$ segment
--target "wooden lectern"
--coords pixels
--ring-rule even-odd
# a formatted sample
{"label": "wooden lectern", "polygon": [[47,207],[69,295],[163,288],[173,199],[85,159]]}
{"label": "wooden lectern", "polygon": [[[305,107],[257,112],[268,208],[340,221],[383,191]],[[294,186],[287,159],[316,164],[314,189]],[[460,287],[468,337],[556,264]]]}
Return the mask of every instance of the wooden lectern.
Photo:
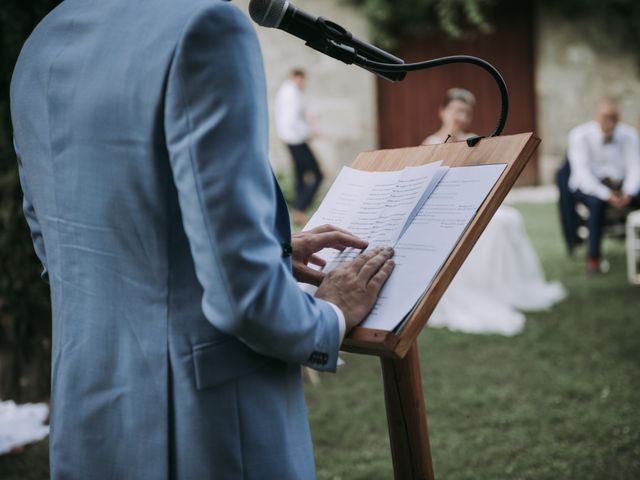
{"label": "wooden lectern", "polygon": [[426,324],[438,302],[483,231],[513,185],[540,142],[533,133],[487,138],[472,147],[463,142],[389,150],[366,152],[359,155],[351,167],[357,169],[371,171],[392,171],[442,160],[444,165],[451,167],[501,163],[507,166],[460,239],[458,243],[433,281],[410,314],[409,319],[399,333],[357,327],[343,340],[342,351],[379,356],[381,360],[389,432],[394,470],[396,480],[434,479],[429,442],[417,344],[417,337]]}

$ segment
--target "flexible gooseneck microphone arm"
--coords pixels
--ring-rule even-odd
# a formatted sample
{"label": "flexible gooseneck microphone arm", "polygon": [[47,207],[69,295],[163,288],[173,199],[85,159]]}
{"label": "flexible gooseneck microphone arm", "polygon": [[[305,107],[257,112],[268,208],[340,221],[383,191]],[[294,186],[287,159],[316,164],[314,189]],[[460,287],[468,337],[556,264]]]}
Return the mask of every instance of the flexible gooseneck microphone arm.
{"label": "flexible gooseneck microphone arm", "polygon": [[[376,62],[363,57],[358,57],[353,63],[370,71],[379,72],[396,72],[400,71],[405,72],[416,71],[456,63],[466,63],[476,65],[488,72],[496,82],[500,92],[501,100],[501,110],[497,125],[495,129],[490,135],[492,137],[500,135],[504,128],[508,116],[509,106],[509,99],[507,87],[501,74],[493,65],[486,61],[477,57],[464,55],[456,55],[429,60],[415,63],[395,65]],[[473,137],[467,140],[470,146],[474,145],[483,137]]]}

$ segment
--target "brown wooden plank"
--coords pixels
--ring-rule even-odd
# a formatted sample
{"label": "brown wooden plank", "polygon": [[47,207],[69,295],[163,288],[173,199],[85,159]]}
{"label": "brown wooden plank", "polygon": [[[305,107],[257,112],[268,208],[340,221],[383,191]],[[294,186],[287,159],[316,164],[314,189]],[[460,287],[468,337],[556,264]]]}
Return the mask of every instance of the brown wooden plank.
{"label": "brown wooden plank", "polygon": [[382,358],[381,363],[383,377],[388,426],[395,479],[400,480],[434,480],[434,474],[428,434],[427,420],[424,399],[417,344],[414,343],[404,359],[398,360]]}
{"label": "brown wooden plank", "polygon": [[398,359],[402,357],[395,352],[400,341],[400,337],[389,331],[363,328],[355,328],[350,333],[348,337],[343,343],[341,349],[346,352],[365,354]]}

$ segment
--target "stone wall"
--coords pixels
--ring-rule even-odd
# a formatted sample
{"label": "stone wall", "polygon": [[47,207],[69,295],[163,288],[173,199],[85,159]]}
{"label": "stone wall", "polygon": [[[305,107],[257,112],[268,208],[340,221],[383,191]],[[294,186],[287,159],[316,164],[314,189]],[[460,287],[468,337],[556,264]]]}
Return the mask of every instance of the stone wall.
{"label": "stone wall", "polygon": [[537,30],[537,57],[536,74],[538,135],[543,139],[540,148],[540,178],[542,183],[550,183],[566,152],[568,132],[576,125],[592,119],[595,104],[604,96],[612,96],[620,100],[622,120],[635,126],[640,125],[640,66],[630,52],[602,51],[595,48],[588,42],[585,25],[559,18],[543,11],[538,15]]}
{"label": "stone wall", "polygon": [[[263,28],[256,25],[264,56],[270,106],[280,85],[292,68],[300,67],[306,70],[309,75],[306,93],[309,110],[313,118],[313,124],[319,135],[311,144],[327,174],[334,175],[342,165],[350,164],[359,152],[374,149],[376,145],[376,122],[377,118],[374,76],[356,67],[346,65],[306,47],[302,41],[280,30]],[[337,0],[296,0],[295,5],[300,9],[338,22],[359,38],[367,38],[367,23],[361,14]],[[283,170],[291,165],[288,153],[271,128],[271,160],[276,170]],[[233,2],[247,13],[248,0]]]}

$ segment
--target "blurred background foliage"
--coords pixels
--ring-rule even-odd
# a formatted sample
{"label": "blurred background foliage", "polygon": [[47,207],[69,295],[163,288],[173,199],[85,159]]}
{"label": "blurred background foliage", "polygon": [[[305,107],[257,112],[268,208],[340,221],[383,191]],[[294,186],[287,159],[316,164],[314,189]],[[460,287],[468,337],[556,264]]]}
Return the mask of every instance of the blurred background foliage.
{"label": "blurred background foliage", "polygon": [[362,9],[369,21],[373,40],[385,48],[393,48],[399,40],[406,38],[425,37],[437,32],[443,31],[453,38],[458,38],[462,37],[466,29],[470,28],[474,31],[491,33],[491,26],[487,19],[492,9],[498,6],[500,0],[404,0],[400,2],[393,0],[344,0]]}
{"label": "blurred background foliage", "polygon": [[[344,0],[362,9],[370,23],[372,35],[375,41],[386,48],[393,48],[401,38],[424,37],[434,33],[443,31],[453,38],[461,38],[468,32],[492,33],[491,19],[492,13],[510,0]],[[623,49],[636,53],[640,65],[640,1],[634,0],[521,0],[525,2],[532,2],[535,6],[560,15],[571,21],[584,21],[586,37],[597,47],[612,49]]]}

